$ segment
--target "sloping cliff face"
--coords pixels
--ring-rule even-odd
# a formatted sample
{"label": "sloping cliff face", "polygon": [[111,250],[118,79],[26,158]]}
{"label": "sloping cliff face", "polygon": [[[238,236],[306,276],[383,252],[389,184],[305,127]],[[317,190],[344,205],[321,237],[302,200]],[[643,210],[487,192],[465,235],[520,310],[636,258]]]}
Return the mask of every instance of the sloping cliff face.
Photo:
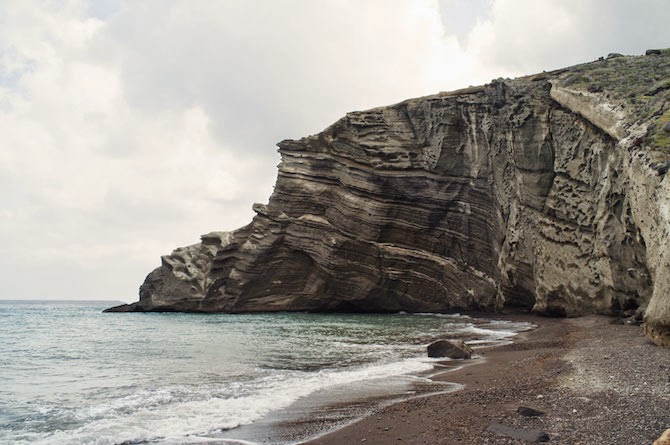
{"label": "sloping cliff face", "polygon": [[609,59],[554,72],[410,100],[387,107],[350,113],[318,135],[278,143],[282,158],[275,189],[267,205],[254,204],[256,216],[249,225],[231,233],[213,233],[202,237],[202,243],[173,251],[140,287],[140,302],[114,310],[236,312],[261,311],[314,311],[435,312],[462,309],[495,310],[512,305],[547,314],[572,316],[594,313],[615,313],[647,306],[648,334],[659,342],[667,338],[670,307],[668,235],[670,226],[670,192],[666,174],[669,156],[663,124],[669,118],[670,52],[644,56]]}

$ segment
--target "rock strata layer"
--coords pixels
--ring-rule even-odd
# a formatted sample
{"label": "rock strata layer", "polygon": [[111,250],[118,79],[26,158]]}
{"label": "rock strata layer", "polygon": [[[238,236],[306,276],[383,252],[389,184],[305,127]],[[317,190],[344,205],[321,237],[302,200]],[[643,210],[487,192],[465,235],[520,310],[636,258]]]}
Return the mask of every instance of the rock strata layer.
{"label": "rock strata layer", "polygon": [[204,235],[200,244],[173,251],[140,287],[140,302],[112,310],[232,312],[274,311],[443,312],[458,309],[496,310],[514,306],[550,315],[573,316],[596,313],[619,313],[646,306],[646,333],[659,344],[668,343],[670,320],[670,186],[666,175],[670,158],[670,139],[662,127],[669,120],[670,52],[663,50],[645,56],[611,58],[558,71],[511,80],[498,79],[487,85],[405,101],[391,106],[350,113],[319,134],[278,144],[282,159],[274,192],[267,205],[256,204],[254,221],[235,232]]}

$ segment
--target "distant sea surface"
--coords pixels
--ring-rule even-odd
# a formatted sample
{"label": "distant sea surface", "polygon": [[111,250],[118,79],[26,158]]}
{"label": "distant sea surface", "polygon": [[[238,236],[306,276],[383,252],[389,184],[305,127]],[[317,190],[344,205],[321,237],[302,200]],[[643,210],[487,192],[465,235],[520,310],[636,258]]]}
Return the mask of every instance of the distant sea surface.
{"label": "distant sea surface", "polygon": [[[423,378],[421,373],[432,369],[435,361],[426,357],[425,346],[432,338],[462,338],[476,346],[509,340],[515,334],[530,327],[526,324],[476,319],[457,315],[325,315],[294,313],[240,315],[156,313],[105,314],[100,311],[111,304],[98,302],[0,301],[0,444],[154,444],[229,443],[223,440],[268,418],[312,397],[336,394],[339,402],[346,402],[349,388],[355,392],[382,393],[386,391],[411,394],[410,386]],[[271,437],[257,442],[282,442]]]}

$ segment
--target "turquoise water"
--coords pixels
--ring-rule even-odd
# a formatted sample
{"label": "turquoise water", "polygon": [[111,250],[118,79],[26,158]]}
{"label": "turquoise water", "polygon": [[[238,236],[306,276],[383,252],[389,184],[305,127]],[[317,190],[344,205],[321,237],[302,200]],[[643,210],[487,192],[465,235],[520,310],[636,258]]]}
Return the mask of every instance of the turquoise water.
{"label": "turquoise water", "polygon": [[487,322],[459,316],[416,315],[344,315],[280,314],[233,315],[221,314],[103,314],[100,303],[0,302],[0,444],[78,444],[189,443],[224,437],[226,431],[255,422],[317,392],[355,382],[386,382],[398,376],[415,375],[432,367],[433,361],[425,357],[425,345],[434,337],[466,338],[473,344],[503,341],[528,326],[506,322]]}

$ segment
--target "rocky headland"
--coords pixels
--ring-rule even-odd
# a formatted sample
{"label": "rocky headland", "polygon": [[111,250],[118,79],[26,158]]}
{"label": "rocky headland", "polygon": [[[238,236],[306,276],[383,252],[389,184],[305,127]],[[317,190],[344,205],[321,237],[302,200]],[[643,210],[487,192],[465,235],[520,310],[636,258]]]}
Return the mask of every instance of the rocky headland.
{"label": "rocky headland", "polygon": [[409,100],[390,106],[349,113],[319,134],[278,143],[281,158],[276,185],[267,205],[254,204],[256,215],[250,224],[233,232],[214,232],[201,237],[201,243],[173,250],[141,285],[139,302],[108,309],[114,311],[253,312],[257,311],[442,312],[463,309],[494,311],[512,307],[552,316],[576,316],[592,314],[644,315],[646,335],[657,344],[670,346],[670,187],[667,172],[670,165],[670,50],[651,51],[646,56],[626,57],[617,55],[569,68],[515,79],[497,79],[486,85]]}

